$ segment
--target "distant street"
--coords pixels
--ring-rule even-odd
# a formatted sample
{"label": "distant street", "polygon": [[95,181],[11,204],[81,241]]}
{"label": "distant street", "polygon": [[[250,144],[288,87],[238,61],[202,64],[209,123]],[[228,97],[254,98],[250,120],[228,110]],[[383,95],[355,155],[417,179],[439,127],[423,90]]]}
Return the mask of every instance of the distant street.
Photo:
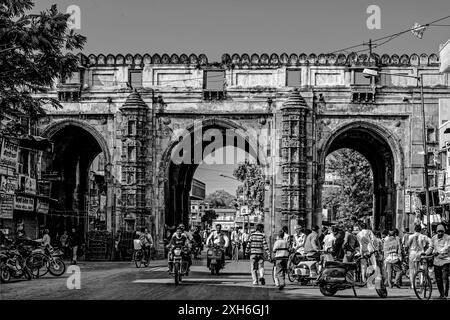
{"label": "distant street", "polygon": [[[195,260],[190,275],[184,279],[182,285],[176,286],[172,277],[168,277],[166,260],[152,261],[150,267],[137,269],[132,262],[82,262],[78,264],[81,271],[81,289],[75,289],[69,290],[66,285],[68,274],[58,278],[48,275],[43,278],[29,281],[19,280],[0,286],[0,300],[36,299],[65,300],[90,299],[158,300],[174,299],[201,300],[232,300],[301,299],[354,299],[352,290],[341,291],[334,297],[329,298],[322,295],[317,287],[293,284],[288,281],[285,289],[281,291],[273,285],[271,270],[272,264],[266,262],[266,286],[252,286],[248,261],[228,261],[225,269],[221,275],[211,276],[205,265],[205,260]],[[388,299],[408,299],[417,300],[413,291],[405,286],[401,289],[389,289]],[[375,291],[364,288],[357,290],[358,299],[379,299]],[[433,290],[433,299],[437,297],[437,290]]]}

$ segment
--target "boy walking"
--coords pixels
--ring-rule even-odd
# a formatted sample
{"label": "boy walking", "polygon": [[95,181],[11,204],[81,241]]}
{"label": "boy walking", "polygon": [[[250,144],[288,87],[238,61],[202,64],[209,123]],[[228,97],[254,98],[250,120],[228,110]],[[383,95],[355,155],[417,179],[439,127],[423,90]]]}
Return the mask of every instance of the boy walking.
{"label": "boy walking", "polygon": [[278,234],[277,240],[275,242],[273,248],[274,258],[276,265],[275,285],[281,290],[285,287],[285,276],[287,269],[287,263],[289,255],[289,246],[288,242],[284,238],[284,231],[281,230]]}
{"label": "boy walking", "polygon": [[264,255],[265,253],[270,260],[270,252],[267,243],[266,238],[263,232],[263,224],[258,224],[255,231],[250,235],[248,245],[246,249],[248,255],[250,253],[251,271],[254,286],[258,284],[258,272],[259,274],[259,281],[261,285],[265,285],[264,272]]}

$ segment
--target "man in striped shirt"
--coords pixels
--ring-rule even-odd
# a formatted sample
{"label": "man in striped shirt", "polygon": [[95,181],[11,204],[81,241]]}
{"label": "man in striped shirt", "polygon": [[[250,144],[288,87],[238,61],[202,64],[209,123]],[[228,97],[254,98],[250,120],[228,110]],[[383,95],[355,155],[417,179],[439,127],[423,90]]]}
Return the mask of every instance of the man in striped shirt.
{"label": "man in striped shirt", "polygon": [[258,272],[259,274],[259,281],[261,285],[265,285],[264,272],[264,256],[266,253],[266,258],[270,261],[270,253],[266,238],[263,232],[263,224],[258,224],[255,231],[250,235],[247,248],[246,247],[247,254],[250,254],[251,268],[251,272],[254,286],[258,284]]}

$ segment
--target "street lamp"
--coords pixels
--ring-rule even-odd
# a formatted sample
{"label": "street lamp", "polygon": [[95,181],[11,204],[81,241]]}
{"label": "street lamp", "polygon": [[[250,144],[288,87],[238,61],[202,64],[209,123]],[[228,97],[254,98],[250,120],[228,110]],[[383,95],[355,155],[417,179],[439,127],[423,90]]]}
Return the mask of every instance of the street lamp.
{"label": "street lamp", "polygon": [[424,96],[423,93],[423,73],[418,76],[413,76],[395,73],[379,72],[381,71],[370,69],[364,69],[363,72],[364,76],[376,77],[381,74],[390,75],[394,75],[402,77],[407,77],[416,79],[420,84],[421,107],[422,115],[423,142],[424,162],[424,180],[425,194],[426,204],[427,226],[428,232],[431,236],[430,212],[429,207],[429,192],[428,169],[427,141],[426,123],[425,118]]}

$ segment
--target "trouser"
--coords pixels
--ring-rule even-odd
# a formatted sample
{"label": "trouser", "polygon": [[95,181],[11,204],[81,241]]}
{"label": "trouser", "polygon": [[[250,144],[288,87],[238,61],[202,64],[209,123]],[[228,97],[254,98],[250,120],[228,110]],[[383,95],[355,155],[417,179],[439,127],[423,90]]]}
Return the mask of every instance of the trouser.
{"label": "trouser", "polygon": [[413,285],[413,278],[415,273],[419,268],[420,261],[414,261],[415,258],[410,256],[409,259],[409,276],[411,284],[412,287]]}
{"label": "trouser", "polygon": [[437,286],[441,296],[443,296],[448,297],[449,289],[449,281],[450,263],[447,263],[442,266],[440,266],[434,265],[434,271],[436,279]]}
{"label": "trouser", "polygon": [[246,241],[242,243],[243,249],[243,257],[245,260],[247,256],[246,253],[247,243]]}
{"label": "trouser", "polygon": [[281,286],[279,285],[285,286],[285,276],[287,269],[287,265],[288,259],[286,258],[282,258],[284,259],[277,259],[276,262],[276,267],[275,284],[277,286]]}
{"label": "trouser", "polygon": [[[372,266],[375,268],[377,265],[377,260],[375,254],[372,254],[368,262],[368,260],[366,259],[362,259],[360,260],[361,266],[361,273],[362,281],[366,281],[367,270],[369,261]],[[364,255],[365,253],[363,252],[362,254]]]}
{"label": "trouser", "polygon": [[72,261],[75,262],[77,261],[77,254],[78,246],[74,246],[73,248],[72,246]]}
{"label": "trouser", "polygon": [[146,261],[150,261],[151,255],[150,246],[144,246],[143,248],[145,255],[145,257]]}
{"label": "trouser", "polygon": [[253,281],[256,282],[258,281],[258,275],[260,279],[261,278],[264,278],[264,258],[262,254],[252,254],[250,255],[251,265],[251,272]]}
{"label": "trouser", "polygon": [[401,274],[401,272],[396,272],[394,283],[392,281],[392,273],[396,266],[397,265],[402,262],[399,261],[395,263],[387,262],[385,263],[387,274],[387,279],[388,285],[393,286],[391,285],[396,284],[398,285],[400,280]]}

